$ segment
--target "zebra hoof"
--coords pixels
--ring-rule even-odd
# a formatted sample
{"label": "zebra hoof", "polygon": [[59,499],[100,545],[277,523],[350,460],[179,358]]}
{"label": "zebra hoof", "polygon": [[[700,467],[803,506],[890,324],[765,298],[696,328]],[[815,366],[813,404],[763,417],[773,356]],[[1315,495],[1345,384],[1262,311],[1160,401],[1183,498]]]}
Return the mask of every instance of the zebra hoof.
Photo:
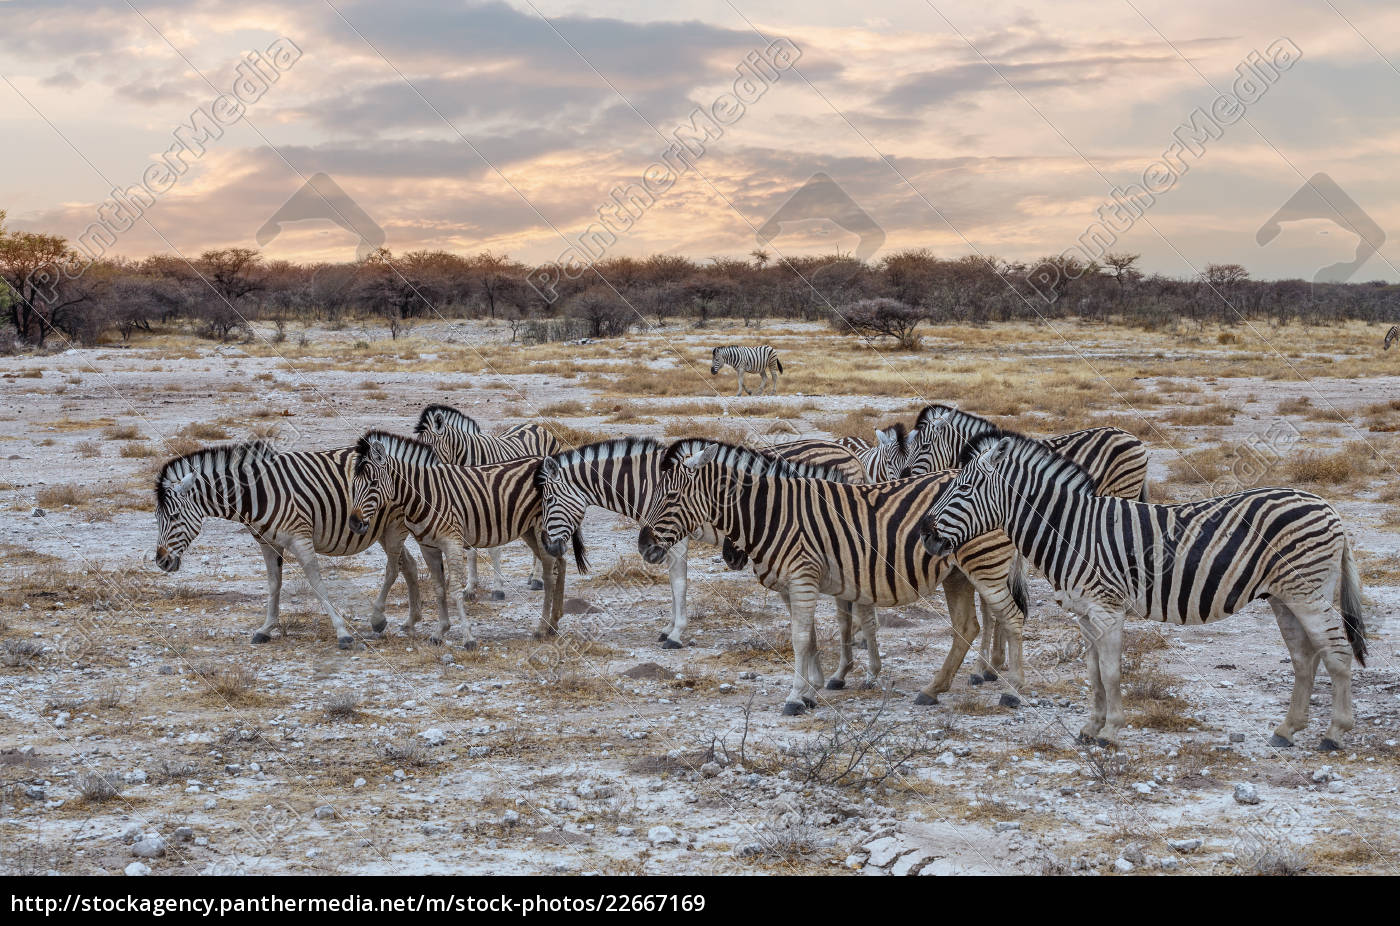
{"label": "zebra hoof", "polygon": [[825,684],[825,688],[829,690],[840,690],[845,688],[845,683],[844,679],[838,678],[830,678]]}
{"label": "zebra hoof", "polygon": [[806,704],[802,702],[785,702],[782,709],[783,716],[797,716],[806,712],[807,708]]}
{"label": "zebra hoof", "polygon": [[803,696],[802,701],[808,708],[815,708],[817,704],[816,700],[812,698],[807,696]]}
{"label": "zebra hoof", "polygon": [[531,590],[541,590],[545,587],[543,581],[539,579],[530,579],[527,583],[527,588]]}
{"label": "zebra hoof", "polygon": [[478,641],[474,640],[468,640],[463,642],[462,647],[467,650],[475,650],[479,646]]}
{"label": "zebra hoof", "polygon": [[970,676],[969,683],[974,687],[982,685],[984,681],[983,675],[978,674],[974,674]]}
{"label": "zebra hoof", "polygon": [[661,645],[663,649],[677,649],[682,648],[682,643],[673,640],[668,637],[664,637]]}
{"label": "zebra hoof", "polygon": [[270,635],[261,631],[257,631],[252,635],[251,643],[256,645],[268,643],[271,639]]}
{"label": "zebra hoof", "polygon": [[387,626],[387,619],[382,619],[377,623],[371,623],[370,627],[373,632],[377,634],[382,634],[385,630]]}
{"label": "zebra hoof", "polygon": [[1268,739],[1268,745],[1277,748],[1290,748],[1295,744],[1290,740],[1276,733]]}
{"label": "zebra hoof", "polygon": [[346,650],[350,649],[354,644],[354,638],[348,635],[339,637],[337,643],[339,649]]}
{"label": "zebra hoof", "polygon": [[1008,693],[1004,693],[1000,696],[999,705],[1004,707],[1017,708],[1021,705],[1021,699],[1016,695]]}
{"label": "zebra hoof", "polygon": [[998,679],[998,674],[994,671],[989,669],[982,672],[981,676],[984,681],[994,681]]}
{"label": "zebra hoof", "polygon": [[444,642],[444,636],[434,634],[429,636],[429,641],[432,645],[441,646]]}
{"label": "zebra hoof", "polygon": [[914,699],[914,704],[918,706],[924,706],[935,705],[939,703],[937,695],[929,695],[921,691]]}
{"label": "zebra hoof", "polygon": [[505,600],[506,596],[504,590],[493,590],[491,593],[491,600],[498,601]]}
{"label": "zebra hoof", "polygon": [[1341,750],[1342,746],[1336,741],[1328,737],[1324,737],[1319,744],[1319,751],[1326,752],[1332,752]]}
{"label": "zebra hoof", "polygon": [[669,635],[664,632],[659,635],[657,642],[660,643],[666,643],[669,639]]}
{"label": "zebra hoof", "polygon": [[1106,749],[1116,748],[1116,744],[1112,741],[1106,738],[1100,737],[1095,737],[1093,741],[1096,746]]}

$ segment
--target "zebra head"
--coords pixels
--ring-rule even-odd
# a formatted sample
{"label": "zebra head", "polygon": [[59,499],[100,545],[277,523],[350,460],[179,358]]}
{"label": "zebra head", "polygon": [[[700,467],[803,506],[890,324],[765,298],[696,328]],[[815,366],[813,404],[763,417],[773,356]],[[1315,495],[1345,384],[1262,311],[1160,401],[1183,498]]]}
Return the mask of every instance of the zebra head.
{"label": "zebra head", "polygon": [[717,443],[708,443],[702,449],[671,461],[662,471],[661,491],[657,495],[657,501],[644,517],[638,540],[638,551],[647,562],[657,564],[662,563],[671,547],[703,525],[713,522],[711,494],[698,489],[697,479],[700,468],[714,460],[720,448]]}
{"label": "zebra head", "polygon": [[875,432],[881,480],[890,480],[899,478],[906,467],[907,454],[906,449],[909,439],[901,422]]}
{"label": "zebra head", "polygon": [[479,423],[450,405],[429,405],[424,408],[414,428],[414,436],[433,448],[441,462],[456,465],[467,464],[467,445],[470,438],[481,433]]}
{"label": "zebra head", "polygon": [[948,556],[972,539],[1002,527],[1007,507],[1008,480],[1001,465],[1006,459],[1012,438],[1001,438],[977,448],[977,453],[959,472],[958,477],[942,491],[927,514],[919,522],[920,539],[927,553],[933,557]]}
{"label": "zebra head", "polygon": [[956,468],[959,445],[958,437],[950,420],[954,410],[950,406],[930,405],[921,412],[915,427],[905,438],[902,449],[904,465],[899,473],[900,477],[921,476]]}
{"label": "zebra head", "polygon": [[711,371],[712,375],[717,375],[723,367],[724,363],[722,356],[723,347],[717,347],[712,350],[712,364]]}
{"label": "zebra head", "polygon": [[192,469],[182,476],[174,475],[164,476],[157,483],[157,498],[156,513],[158,532],[155,560],[160,569],[171,574],[179,570],[183,553],[198,536],[206,512],[195,486],[198,470]]}
{"label": "zebra head", "polygon": [[389,455],[383,443],[367,436],[361,438],[357,446],[351,486],[351,504],[348,522],[349,529],[356,535],[364,535],[379,510],[386,505],[386,497],[392,490],[392,484],[388,471]]}
{"label": "zebra head", "polygon": [[581,527],[589,501],[580,487],[567,477],[563,466],[554,457],[546,457],[541,462],[537,477],[537,484],[541,489],[542,509],[542,537],[544,549],[553,557],[563,557],[566,544]]}

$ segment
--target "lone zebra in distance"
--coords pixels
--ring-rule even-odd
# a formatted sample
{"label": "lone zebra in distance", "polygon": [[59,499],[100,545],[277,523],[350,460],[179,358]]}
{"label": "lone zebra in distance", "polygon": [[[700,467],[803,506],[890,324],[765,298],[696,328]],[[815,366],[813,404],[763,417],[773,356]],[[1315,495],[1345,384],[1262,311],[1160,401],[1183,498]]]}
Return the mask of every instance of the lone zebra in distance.
{"label": "lone zebra in distance", "polygon": [[395,512],[387,511],[369,520],[362,531],[351,529],[350,498],[354,450],[280,452],[265,441],[207,447],[166,462],[155,483],[158,536],[155,561],[164,572],[178,571],[183,555],[196,538],[205,518],[220,518],[245,525],[258,542],[265,560],[269,595],[265,621],[252,637],[253,644],[266,643],[278,623],[284,558],[289,551],[301,565],[308,582],[329,615],[341,648],[350,648],[354,639],[329,597],[320,574],[317,555],[344,556],[358,554],[377,542],[386,550],[386,574],[372,610],[371,629],[379,633],[387,624],[384,613],[387,596],[401,569],[408,587],[411,624],[419,618],[420,598],[416,565],[404,545],[408,530]]}
{"label": "lone zebra in distance", "polygon": [[1091,715],[1080,737],[1114,744],[1124,721],[1120,691],[1122,632],[1126,616],[1183,624],[1201,624],[1225,618],[1258,597],[1269,600],[1295,669],[1293,695],[1288,714],[1269,741],[1274,746],[1292,746],[1294,734],[1305,725],[1319,658],[1332,680],[1332,721],[1321,743],[1323,750],[1337,749],[1354,722],[1351,698],[1351,661],[1365,665],[1366,645],[1360,579],[1337,512],[1317,495],[1286,488],[1262,488],[1176,505],[1156,505],[1094,494],[1093,479],[1083,468],[1032,439],[1004,432],[980,438],[969,448],[974,457],[919,525],[924,547],[932,554],[946,554],[990,530],[1001,530],[1062,596],[1067,608],[1077,615],[1088,646],[1086,656],[1093,699]]}
{"label": "lone zebra in distance", "polygon": [[1392,325],[1385,335],[1383,350],[1388,350],[1397,339],[1400,339],[1400,325]]}
{"label": "lone zebra in distance", "polygon": [[754,347],[734,346],[715,347],[712,352],[711,374],[716,375],[726,366],[734,367],[738,376],[738,389],[735,395],[754,394],[745,386],[744,378],[747,373],[757,373],[760,377],[760,389],[758,394],[762,396],[766,384],[771,380],[771,394],[777,393],[778,374],[785,372],[774,348],[768,345]]}

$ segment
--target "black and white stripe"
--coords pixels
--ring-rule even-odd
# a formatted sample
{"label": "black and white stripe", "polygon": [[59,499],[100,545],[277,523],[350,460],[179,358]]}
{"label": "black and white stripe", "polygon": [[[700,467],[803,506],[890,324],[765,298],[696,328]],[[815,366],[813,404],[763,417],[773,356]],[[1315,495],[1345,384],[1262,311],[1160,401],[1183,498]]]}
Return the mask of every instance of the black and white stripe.
{"label": "black and white stripe", "polygon": [[[660,504],[646,514],[637,545],[647,561],[659,562],[670,548],[700,525],[711,524],[751,556],[759,582],[785,595],[791,612],[795,667],[793,685],[784,706],[784,713],[799,713],[812,704],[822,681],[814,639],[813,610],[819,593],[868,607],[911,604],[951,578],[949,609],[959,609],[954,626],[976,625],[973,586],[1004,620],[1019,625],[1024,619],[1024,589],[1017,554],[1005,537],[993,533],[958,551],[956,557],[931,557],[919,542],[916,523],[954,474],[948,473],[869,485],[851,485],[823,479],[795,477],[785,472],[783,462],[747,449],[694,438],[673,443],[662,460],[664,491]],[[960,665],[967,643],[957,633],[945,667]],[[870,653],[873,674],[878,673],[878,654]],[[1018,663],[1010,671],[1020,685]]]}
{"label": "black and white stripe", "polygon": [[329,615],[342,649],[354,642],[342,618],[330,600],[319,572],[317,554],[341,556],[358,554],[377,542],[383,546],[388,559],[384,581],[372,609],[371,626],[377,633],[385,627],[384,609],[388,593],[401,569],[409,590],[410,624],[418,619],[420,604],[416,565],[404,546],[406,530],[401,518],[391,511],[371,520],[362,532],[350,528],[350,488],[354,451],[349,448],[327,451],[279,452],[265,441],[209,447],[169,460],[160,471],[155,485],[158,538],[156,561],[165,572],[178,571],[183,555],[198,534],[205,518],[220,518],[244,524],[258,541],[266,562],[269,595],[265,623],[253,634],[253,643],[266,643],[278,622],[284,555],[289,551],[301,565],[312,588]]}
{"label": "black and white stripe", "polygon": [[[1148,454],[1144,442],[1130,433],[1114,427],[1096,427],[1065,434],[1039,438],[1046,446],[1083,467],[1094,479],[1097,494],[1147,501]],[[906,455],[903,475],[918,475],[958,468],[965,450],[973,440],[999,431],[999,427],[986,418],[943,404],[931,404],[920,412],[916,425],[905,441]]]}
{"label": "black and white stripe", "polygon": [[[475,638],[466,617],[464,602],[466,592],[465,553],[468,549],[498,546],[521,538],[543,562],[546,593],[537,637],[556,635],[562,610],[565,565],[563,558],[549,555],[540,543],[541,507],[536,481],[540,458],[530,457],[481,466],[461,466],[429,461],[433,448],[417,440],[373,430],[362,437],[354,452],[349,526],[352,531],[366,529],[382,510],[398,510],[406,527],[420,543],[437,586],[439,626],[432,639],[442,641],[451,627],[446,600],[450,595],[463,629],[465,646],[475,647]],[[576,534],[572,543],[579,570],[587,570],[582,538]]]}
{"label": "black and white stripe", "polygon": [[1290,746],[1295,732],[1305,725],[1309,698],[1319,658],[1332,679],[1333,715],[1323,748],[1335,748],[1353,724],[1350,683],[1353,656],[1363,665],[1366,648],[1359,576],[1338,514],[1317,495],[1286,488],[1261,488],[1180,505],[1155,505],[1096,495],[1094,477],[1075,463],[1031,438],[1002,434],[978,439],[969,449],[971,459],[919,527],[928,551],[942,555],[989,531],[1004,531],[1033,567],[1043,573],[1079,620],[1089,644],[1089,674],[1094,693],[1093,712],[1081,735],[1113,742],[1124,720],[1119,689],[1122,626],[1126,615],[1179,624],[1200,624],[1224,618],[1259,597],[1269,601],[1292,657],[1295,676],[1292,706],[1270,742]]}
{"label": "black and white stripe", "polygon": [[712,351],[712,375],[716,375],[726,366],[734,367],[738,375],[738,388],[736,396],[746,393],[753,394],[744,384],[744,376],[749,373],[757,373],[760,377],[760,396],[771,377],[771,393],[776,395],[778,375],[783,372],[783,367],[774,349],[767,344],[754,347],[740,346],[729,346],[715,347]]}
{"label": "black and white stripe", "polygon": [[900,478],[907,465],[907,448],[908,436],[902,421],[885,428],[876,429],[874,445],[858,437],[839,438],[837,443],[856,454],[866,474],[866,482],[880,482]]}
{"label": "black and white stripe", "polygon": [[1384,344],[1384,349],[1389,350],[1393,343],[1400,338],[1400,325],[1392,325],[1385,335]]}

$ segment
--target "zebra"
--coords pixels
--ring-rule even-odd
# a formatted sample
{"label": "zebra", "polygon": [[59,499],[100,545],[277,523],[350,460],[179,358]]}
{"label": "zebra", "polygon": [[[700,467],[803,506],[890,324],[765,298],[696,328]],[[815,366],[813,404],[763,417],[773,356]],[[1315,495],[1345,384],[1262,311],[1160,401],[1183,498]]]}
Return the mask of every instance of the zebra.
{"label": "zebra", "polygon": [[904,424],[898,421],[890,426],[875,430],[876,443],[871,444],[859,437],[840,437],[836,442],[856,455],[864,468],[867,482],[889,481],[900,477],[906,466],[906,445],[908,438]]}
{"label": "zebra", "polygon": [[[531,423],[513,425],[494,435],[485,434],[474,419],[452,406],[441,404],[429,404],[423,408],[414,427],[414,436],[432,445],[441,460],[449,464],[473,466],[499,462],[522,457],[544,457],[560,450],[558,439],[542,425]],[[486,551],[492,566],[493,584],[491,595],[492,600],[503,600],[505,596],[502,580],[501,553],[495,547]],[[467,558],[469,588],[474,592],[479,586],[477,551],[473,548]],[[538,574],[542,567],[536,559],[526,586],[534,591],[545,586]]]}
{"label": "zebra", "polygon": [[1274,746],[1292,746],[1294,733],[1306,725],[1309,700],[1320,657],[1332,681],[1333,719],[1321,745],[1324,750],[1339,749],[1343,734],[1354,726],[1351,698],[1351,659],[1365,665],[1366,645],[1359,576],[1340,519],[1333,508],[1316,495],[1288,488],[1260,488],[1178,505],[1157,505],[1094,494],[1095,480],[1084,468],[1038,441],[1003,432],[977,440],[968,450],[975,456],[920,523],[920,535],[929,554],[945,555],[988,531],[1002,531],[1063,596],[1088,641],[1088,671],[1093,694],[1092,716],[1081,731],[1082,739],[1114,744],[1124,720],[1120,698],[1121,636],[1126,615],[1179,624],[1201,624],[1226,617],[1258,597],[1269,600],[1293,662],[1294,686],[1290,710],[1269,741]]}
{"label": "zebra", "polygon": [[[1097,494],[1148,502],[1148,455],[1144,443],[1129,432],[1114,427],[1096,427],[1041,439],[1045,445],[1081,465],[1094,477]],[[959,468],[965,448],[977,437],[1001,430],[986,418],[943,404],[930,404],[920,411],[914,430],[905,438],[905,465],[901,475],[911,476]]]}
{"label": "zebra", "polygon": [[278,625],[283,561],[288,550],[298,560],[312,589],[330,617],[340,649],[350,648],[354,640],[342,617],[331,602],[320,574],[317,555],[344,556],[359,553],[378,542],[388,556],[384,581],[373,606],[370,628],[380,633],[386,625],[384,612],[387,596],[401,570],[406,580],[412,624],[421,612],[417,568],[404,543],[408,533],[402,519],[390,511],[369,520],[362,531],[350,528],[350,494],[354,449],[282,452],[266,441],[206,447],[167,461],[155,481],[158,536],[155,561],[165,573],[178,572],[184,552],[195,540],[206,518],[218,518],[244,524],[258,542],[266,563],[269,597],[264,624],[251,637],[254,644],[268,643],[273,628]]}
{"label": "zebra", "polygon": [[738,374],[738,389],[735,395],[754,394],[744,386],[745,373],[757,373],[760,377],[760,386],[759,395],[763,394],[764,389],[771,375],[771,394],[776,394],[779,374],[784,372],[783,367],[774,349],[769,344],[755,347],[729,346],[715,347],[712,351],[711,373],[716,376],[724,366],[732,366]]}
{"label": "zebra", "polygon": [[1384,345],[1383,349],[1388,351],[1394,342],[1400,338],[1400,325],[1392,325],[1386,334],[1384,341]]}
{"label": "zebra", "polygon": [[[568,539],[579,530],[588,507],[596,505],[637,521],[653,506],[661,484],[661,462],[667,446],[649,438],[629,437],[593,443],[548,457],[541,463],[539,484],[543,495],[544,547],[551,555],[560,556]],[[657,640],[666,649],[681,648],[686,627],[687,554],[690,539],[723,544],[726,563],[735,569],[744,567],[748,557],[733,547],[728,538],[718,536],[711,525],[701,525],[695,534],[678,542],[667,556],[672,599],[671,622]],[[861,472],[858,461],[837,445],[827,441],[805,440],[776,445],[772,450],[790,462],[791,471],[842,479]],[[850,604],[838,601],[838,614],[844,628],[850,624]]]}
{"label": "zebra", "polygon": [[[563,605],[564,559],[545,553],[540,543],[541,506],[535,482],[541,458],[527,457],[481,466],[460,466],[431,461],[432,446],[414,439],[374,430],[361,437],[354,452],[349,525],[351,532],[367,531],[378,513],[388,508],[399,511],[405,525],[423,549],[437,587],[439,626],[429,639],[440,644],[451,627],[446,600],[450,596],[463,629],[465,648],[475,648],[476,640],[465,614],[465,550],[476,547],[493,547],[521,538],[544,563],[545,598],[536,639],[556,636]],[[573,537],[574,556],[580,572],[587,572],[587,560],[581,535]]]}
{"label": "zebra", "polygon": [[[813,610],[818,593],[872,607],[907,604],[926,596],[943,581],[956,628],[977,625],[973,588],[987,598],[995,614],[1010,625],[1025,617],[1025,583],[1014,548],[1004,536],[989,533],[951,556],[931,557],[919,543],[915,522],[956,474],[946,473],[867,486],[786,475],[782,462],[751,450],[692,437],[672,443],[662,460],[663,491],[644,519],[637,546],[646,561],[658,564],[672,547],[700,526],[709,523],[751,555],[759,583],[785,594],[792,618],[794,679],[782,713],[796,715],[815,705],[815,694],[822,681],[814,638]],[[956,632],[952,649],[939,678],[921,693],[936,701],[935,684],[944,684],[967,650]],[[872,674],[878,677],[879,659],[873,634],[869,638]],[[1019,659],[1008,672],[1021,685]]]}

